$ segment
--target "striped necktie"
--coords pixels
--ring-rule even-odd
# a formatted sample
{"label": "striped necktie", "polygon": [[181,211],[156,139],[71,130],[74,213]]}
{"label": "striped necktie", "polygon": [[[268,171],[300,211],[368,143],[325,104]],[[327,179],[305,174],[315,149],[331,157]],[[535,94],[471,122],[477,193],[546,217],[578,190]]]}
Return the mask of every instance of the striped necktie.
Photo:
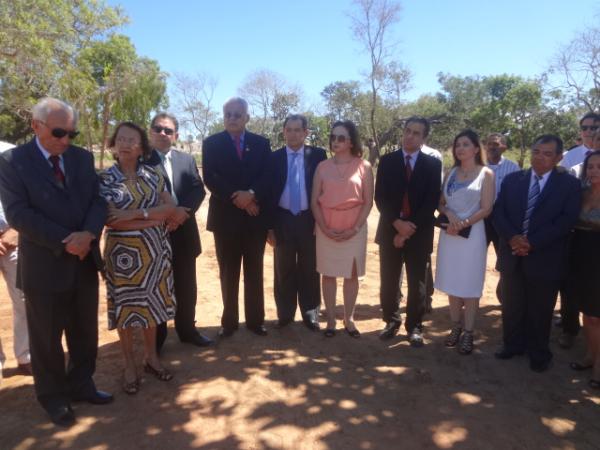
{"label": "striped necktie", "polygon": [[535,174],[534,175],[534,179],[528,193],[527,209],[526,209],[524,218],[522,226],[523,231],[523,235],[528,235],[529,226],[531,215],[536,204],[538,198],[540,194],[540,186],[539,182],[543,178]]}

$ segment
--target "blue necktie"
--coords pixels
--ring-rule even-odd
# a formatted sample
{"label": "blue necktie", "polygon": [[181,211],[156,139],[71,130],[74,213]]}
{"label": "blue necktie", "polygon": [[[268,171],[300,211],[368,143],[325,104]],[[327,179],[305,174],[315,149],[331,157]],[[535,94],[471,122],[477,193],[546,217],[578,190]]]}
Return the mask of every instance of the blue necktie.
{"label": "blue necktie", "polygon": [[527,207],[524,218],[522,227],[523,231],[523,235],[527,235],[528,233],[530,218],[540,193],[540,186],[539,182],[542,177],[534,174],[534,180],[529,190],[528,196]]}
{"label": "blue necktie", "polygon": [[297,215],[301,210],[301,203],[300,180],[300,172],[298,168],[297,161],[299,153],[295,152],[291,154],[291,164],[288,171],[288,181],[290,200],[290,210],[292,214]]}

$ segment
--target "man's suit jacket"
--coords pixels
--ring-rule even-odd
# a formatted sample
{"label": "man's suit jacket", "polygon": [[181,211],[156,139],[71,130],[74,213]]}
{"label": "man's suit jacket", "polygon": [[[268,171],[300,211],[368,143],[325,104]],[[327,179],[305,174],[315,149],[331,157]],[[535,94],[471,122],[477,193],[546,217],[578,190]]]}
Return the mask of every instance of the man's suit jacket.
{"label": "man's suit jacket", "polygon": [[543,279],[554,280],[560,279],[565,275],[566,263],[567,241],[569,233],[576,221],[581,207],[581,189],[579,180],[562,170],[553,169],[538,199],[530,217],[528,237],[532,250],[527,257],[514,256],[508,243],[512,237],[522,233],[522,226],[526,210],[531,174],[531,169],[512,173],[506,176],[502,184],[500,194],[495,204],[492,217],[493,223],[500,237],[500,241],[497,268],[502,272],[516,271],[520,260],[525,274]]}
{"label": "man's suit jacket", "polygon": [[[0,157],[0,194],[8,222],[19,234],[18,286],[26,292],[30,291],[63,292],[74,288],[80,262],[78,257],[67,253],[62,240],[75,231],[89,231],[99,239],[107,217],[106,201],[99,195],[99,182],[94,166],[93,153],[71,145],[63,154],[64,167],[66,179],[64,188],[56,179],[53,170],[38,148],[37,143],[33,140],[28,143],[5,152]],[[92,250],[82,263],[100,269],[101,262],[97,239],[92,245]]]}
{"label": "man's suit jacket", "polygon": [[[234,144],[228,132],[224,131],[208,137],[203,143],[202,153],[203,157],[203,176],[205,184],[211,192],[207,223],[208,231],[231,232],[239,232],[243,230],[266,230],[268,226],[268,213],[270,194],[270,184],[268,174],[268,167],[271,151],[268,139],[246,131],[242,159],[239,158]],[[236,190],[254,190],[261,213],[257,217],[252,217],[234,205],[231,196]]]}
{"label": "man's suit jacket", "polygon": [[173,179],[171,184],[162,164],[161,158],[157,150],[154,150],[147,164],[155,167],[160,168],[171,191],[175,193],[179,205],[190,209],[190,217],[180,226],[170,234],[174,254],[188,254],[196,258],[201,252],[201,242],[195,215],[206,195],[204,185],[198,171],[195,159],[190,155],[171,148],[171,163]]}
{"label": "man's suit jacket", "polygon": [[[270,160],[270,165],[269,174],[272,183],[271,197],[273,210],[276,211],[282,194],[286,186],[288,174],[288,160],[286,147],[282,147],[272,153]],[[304,169],[306,192],[308,204],[308,213],[312,215],[310,212],[310,205],[313,181],[315,170],[319,163],[327,158],[325,150],[319,147],[304,146]],[[270,219],[270,228],[274,230],[276,241],[279,242],[283,240],[284,236],[277,220],[277,215],[273,213]]]}
{"label": "man's suit jacket", "polygon": [[400,218],[404,193],[408,190],[408,195],[411,214],[406,220],[413,222],[418,227],[414,235],[406,242],[404,249],[410,251],[414,249],[420,249],[424,252],[431,253],[433,249],[433,243],[434,213],[438,205],[440,197],[440,184],[441,162],[433,156],[420,152],[416,161],[409,183],[406,177],[405,163],[402,150],[398,150],[383,156],[380,160],[377,172],[374,200],[380,212],[380,217],[376,233],[375,241],[380,245],[393,245],[393,241],[396,231],[392,225],[395,220]]}

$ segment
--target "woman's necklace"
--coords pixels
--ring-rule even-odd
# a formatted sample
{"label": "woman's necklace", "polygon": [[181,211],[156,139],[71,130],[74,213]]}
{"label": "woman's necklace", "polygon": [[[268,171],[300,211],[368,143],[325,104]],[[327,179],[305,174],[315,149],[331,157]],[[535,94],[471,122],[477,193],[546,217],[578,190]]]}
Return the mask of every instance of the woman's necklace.
{"label": "woman's necklace", "polygon": [[470,170],[465,170],[461,167],[458,168],[458,173],[459,177],[461,180],[459,181],[466,181],[474,177],[472,176],[477,172],[478,168],[477,165],[476,167]]}
{"label": "woman's necklace", "polygon": [[[334,158],[333,160],[336,171],[339,179],[345,179],[352,159],[350,159],[346,161],[338,161],[338,160]],[[343,166],[341,165],[345,166],[343,170],[339,170],[341,169],[337,166]]]}

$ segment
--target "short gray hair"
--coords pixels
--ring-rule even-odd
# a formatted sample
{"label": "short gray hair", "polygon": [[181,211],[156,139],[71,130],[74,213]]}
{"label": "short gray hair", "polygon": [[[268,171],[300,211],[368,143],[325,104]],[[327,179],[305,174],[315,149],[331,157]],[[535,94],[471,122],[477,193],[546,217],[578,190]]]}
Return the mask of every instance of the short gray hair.
{"label": "short gray hair", "polygon": [[232,97],[225,102],[223,106],[223,109],[230,104],[235,103],[236,103],[240,104],[243,108],[246,114],[250,113],[249,112],[249,107],[248,102],[244,99],[240,97]]}
{"label": "short gray hair", "polygon": [[45,121],[50,113],[53,111],[60,110],[70,113],[73,117],[74,123],[76,126],[78,119],[78,115],[74,108],[69,104],[61,100],[55,98],[49,97],[43,97],[32,109],[32,117],[34,120]]}

